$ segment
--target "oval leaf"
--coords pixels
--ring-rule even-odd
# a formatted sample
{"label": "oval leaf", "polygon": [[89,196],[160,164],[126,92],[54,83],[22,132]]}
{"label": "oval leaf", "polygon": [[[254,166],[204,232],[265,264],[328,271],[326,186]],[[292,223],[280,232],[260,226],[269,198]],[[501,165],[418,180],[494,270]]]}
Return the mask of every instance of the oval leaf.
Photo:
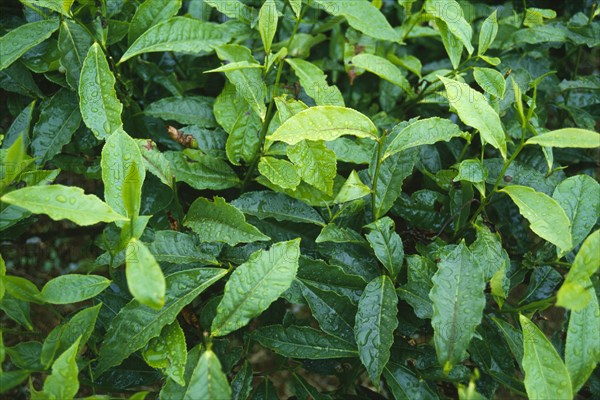
{"label": "oval leaf", "polygon": [[408,93],[412,94],[412,89],[408,81],[399,68],[387,59],[373,54],[362,53],[353,57],[351,61],[351,65],[358,68],[364,69],[398,86]]}
{"label": "oval leaf", "polygon": [[187,388],[183,397],[184,400],[209,399],[231,399],[231,389],[227,377],[221,368],[221,364],[215,353],[210,350],[206,350],[201,356],[191,375]]}
{"label": "oval leaf", "polygon": [[541,146],[558,147],[585,148],[593,148],[600,147],[600,134],[596,132],[584,129],[574,128],[565,128],[562,129],[551,131],[531,138],[526,141],[526,144],[537,144]]}
{"label": "oval leaf", "polygon": [[11,30],[0,38],[0,70],[4,70],[29,50],[51,36],[59,27],[57,19],[44,20],[28,23]]}
{"label": "oval leaf", "polygon": [[94,297],[107,288],[111,281],[102,276],[92,275],[69,274],[54,278],[45,284],[41,292],[41,299],[52,304],[67,304],[82,301]]}
{"label": "oval leaf", "polygon": [[166,285],[164,276],[158,263],[145,245],[140,241],[133,238],[129,243],[126,250],[126,275],[128,288],[136,300],[141,303],[155,309],[159,309],[164,305]]}

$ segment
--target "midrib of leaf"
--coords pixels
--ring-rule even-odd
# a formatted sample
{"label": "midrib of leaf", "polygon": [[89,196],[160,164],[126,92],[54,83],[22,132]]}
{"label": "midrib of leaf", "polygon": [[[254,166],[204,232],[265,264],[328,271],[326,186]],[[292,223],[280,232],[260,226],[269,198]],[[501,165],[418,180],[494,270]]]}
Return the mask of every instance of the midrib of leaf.
{"label": "midrib of leaf", "polygon": [[60,137],[60,134],[63,130],[74,114],[79,111],[79,107],[75,107],[58,130],[55,135],[51,137],[51,139],[50,143],[47,147],[47,150],[50,149],[54,146],[55,141]]}
{"label": "midrib of leaf", "polygon": [[458,302],[460,287],[462,271],[462,261],[461,266],[458,276],[458,281],[457,281],[453,305],[453,316],[451,332],[447,359],[450,359],[452,353],[455,345],[456,335],[456,331],[458,306]]}
{"label": "midrib of leaf", "polygon": [[[104,92],[103,81],[100,77],[99,79],[100,93],[101,100],[103,105],[102,110],[111,130],[112,130],[112,124],[109,120],[108,116],[107,107],[106,97]],[[99,62],[99,50],[96,50],[95,54],[96,72],[99,76],[100,73]],[[106,135],[108,136],[113,132],[106,132]]]}
{"label": "midrib of leaf", "polygon": [[65,23],[67,33],[69,38],[72,45],[72,52],[74,52],[77,58],[78,64],[81,65],[82,65],[82,59],[78,51],[78,49],[75,43],[75,40],[73,36],[72,37],[71,29],[69,28],[67,23]]}
{"label": "midrib of leaf", "polygon": [[305,344],[301,344],[293,342],[287,342],[280,339],[274,338],[276,339],[270,338],[273,343],[281,344],[290,346],[291,345],[298,349],[318,350],[331,351],[335,351],[339,353],[356,353],[356,350],[344,349],[339,349],[331,347],[325,347],[314,345]]}
{"label": "midrib of leaf", "polygon": [[[249,90],[252,100],[257,103],[257,108],[261,109],[260,105],[262,104],[262,105],[264,109],[264,101],[263,103],[261,99],[259,102],[259,100],[254,91],[255,90]],[[244,83],[247,87],[252,88],[251,82],[248,80],[247,75],[242,72],[236,75],[240,75]],[[259,117],[264,121],[265,116],[261,116],[259,112]],[[231,71],[230,73],[241,72],[239,71]]]}
{"label": "midrib of leaf", "polygon": [[[530,346],[533,348],[535,355],[535,360],[538,366],[540,373],[543,377],[543,379],[544,383],[548,381],[546,378],[542,364],[541,365],[539,354],[538,356],[537,346],[533,345],[535,346]],[[547,392],[547,388],[545,384],[543,385],[546,397],[547,398],[551,400],[552,396],[551,394]]]}

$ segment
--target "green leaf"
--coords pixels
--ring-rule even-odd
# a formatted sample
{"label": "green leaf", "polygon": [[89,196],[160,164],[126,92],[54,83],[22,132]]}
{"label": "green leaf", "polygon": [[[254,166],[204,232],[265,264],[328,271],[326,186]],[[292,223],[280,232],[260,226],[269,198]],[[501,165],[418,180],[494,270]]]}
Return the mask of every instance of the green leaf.
{"label": "green leaf", "polygon": [[75,90],[78,90],[81,72],[87,53],[93,43],[93,39],[86,30],[81,26],[69,19],[66,19],[61,22],[58,41],[58,48],[60,52],[60,64],[66,71],[66,79],[70,87]]}
{"label": "green leaf", "polygon": [[14,370],[12,371],[3,371],[0,375],[0,394],[8,391],[18,386],[28,378],[32,371],[26,370]]}
{"label": "green leaf", "polygon": [[252,389],[253,379],[253,373],[251,364],[246,360],[242,365],[240,369],[237,373],[233,379],[231,383],[232,395],[232,400],[246,400],[249,396]]}
{"label": "green leaf", "polygon": [[193,125],[197,125],[204,128],[212,128],[216,127],[216,122],[213,115],[213,107],[214,101],[212,98],[203,96],[190,96],[186,97],[170,97],[161,99],[148,105],[144,110],[144,114],[165,120],[173,120],[183,124]]}
{"label": "green leaf", "polygon": [[118,63],[121,63],[133,57],[144,53],[170,51],[196,54],[212,51],[214,47],[227,43],[231,38],[231,33],[227,30],[225,25],[206,22],[196,19],[184,17],[174,17],[165,21],[158,23],[143,33],[127,50]]}
{"label": "green leaf", "polygon": [[571,233],[573,241],[573,247],[577,247],[586,237],[594,226],[600,214],[600,184],[594,179],[587,175],[582,174],[567,178],[557,185],[552,196],[560,205],[565,211],[571,223]]}
{"label": "green leaf", "polygon": [[80,350],[85,345],[93,333],[97,318],[102,304],[84,309],[75,314],[71,319],[52,330],[45,339],[42,347],[40,361],[45,368],[49,368],[54,359],[57,354],[61,354],[65,351],[80,337],[79,346]]}
{"label": "green leaf", "polygon": [[227,274],[227,270],[215,268],[201,268],[199,269],[190,269],[174,273],[166,277],[166,288],[165,304],[159,311],[142,305],[134,299],[121,309],[111,322],[106,334],[98,356],[98,365],[96,369],[97,377],[110,368],[119,364],[130,355],[145,346],[148,341],[159,335],[163,327],[173,322],[181,310],[207,288]]}
{"label": "green leaf", "polygon": [[522,370],[522,363],[524,351],[523,340],[523,335],[521,331],[515,328],[510,324],[502,319],[494,317],[491,317],[504,337],[511,351],[511,352],[521,368]]}
{"label": "green leaf", "polygon": [[472,29],[468,22],[465,20],[463,11],[461,6],[456,0],[427,0],[424,7],[426,12],[441,20],[446,24],[449,31],[451,33],[465,46],[469,54],[473,53],[474,49],[471,43],[472,33]]}
{"label": "green leaf", "polygon": [[[264,103],[267,92],[266,86],[262,78],[261,70],[257,69],[235,69],[237,70],[225,71],[226,78],[235,86],[237,92],[248,104],[263,122],[266,116],[266,107]],[[245,61],[256,64],[256,61],[248,48],[240,45],[231,44],[218,47],[215,49],[219,58],[224,61],[231,62],[238,62]]]}
{"label": "green leaf", "polygon": [[355,56],[351,59],[351,65],[357,68],[364,69],[378,76],[383,79],[392,83],[403,89],[407,94],[413,94],[413,91],[408,81],[399,68],[387,59],[373,54],[362,53]]}
{"label": "green leaf", "polygon": [[146,0],[138,7],[129,25],[128,34],[128,42],[131,46],[136,39],[150,28],[163,21],[176,15],[182,4],[182,0]]}
{"label": "green leaf", "polygon": [[260,9],[258,16],[258,30],[260,34],[266,54],[270,53],[272,43],[277,30],[278,16],[276,2],[273,0],[266,0]]}
{"label": "green leaf", "polygon": [[145,140],[141,139],[137,139],[136,141],[139,147],[141,155],[144,161],[145,166],[148,171],[160,179],[161,182],[173,189],[174,184],[173,180],[174,178],[169,161],[157,148],[155,143],[149,139]]}
{"label": "green leaf", "polygon": [[94,297],[108,287],[111,281],[99,275],[91,275],[69,274],[54,278],[45,284],[41,291],[40,298],[44,301],[53,304],[66,304],[79,302]]}
{"label": "green leaf", "polygon": [[53,399],[65,399],[63,400],[73,399],[79,390],[78,369],[76,358],[81,338],[78,338],[67,350],[56,359],[52,366],[52,374],[47,377],[44,383],[43,392],[46,398]]}
{"label": "green leaf", "polygon": [[308,283],[300,283],[302,294],[310,309],[313,317],[317,320],[319,326],[324,332],[353,344],[355,343],[354,334],[354,323],[356,311],[356,307],[347,297],[328,290],[323,290]]}
{"label": "green leaf", "polygon": [[477,236],[475,241],[471,244],[470,248],[475,260],[479,263],[480,267],[484,274],[484,280],[489,281],[499,271],[504,267],[510,268],[510,261],[505,250],[503,249],[499,234],[491,232],[489,228],[484,225],[474,224]]}
{"label": "green leaf", "polygon": [[[239,178],[227,163],[220,159],[187,150],[185,152],[175,151],[164,152],[164,154],[171,164],[171,167],[177,182],[183,181],[192,187],[199,190],[207,189],[218,190],[234,187],[239,185]],[[193,159],[193,161],[188,161],[186,155]]]}
{"label": "green leaf", "polygon": [[361,198],[371,193],[370,187],[364,184],[361,180],[357,173],[353,170],[349,175],[347,180],[344,183],[340,189],[334,200],[336,204],[348,202]]}
{"label": "green leaf", "polygon": [[369,375],[374,385],[379,388],[380,377],[390,357],[390,349],[394,341],[393,334],[398,325],[397,314],[397,308],[398,298],[395,292],[393,282],[385,275],[374,279],[366,286],[358,304],[354,332],[359,351],[359,356]]}
{"label": "green leaf", "polygon": [[399,235],[395,232],[395,225],[393,220],[386,216],[364,227],[370,230],[366,237],[374,251],[376,256],[389,273],[390,276],[394,282],[402,267],[404,258],[404,249],[402,240]]}
{"label": "green leaf", "polygon": [[64,145],[70,142],[73,135],[80,125],[82,119],[79,110],[78,100],[76,94],[66,89],[60,89],[42,109],[38,120],[33,129],[33,138],[31,144],[32,156],[37,157],[36,162],[39,164],[43,164],[59,153]]}
{"label": "green leaf", "polygon": [[348,243],[363,244],[366,242],[359,233],[349,228],[342,227],[338,227],[335,223],[329,223],[324,227],[319,235],[315,240],[316,243],[330,242],[339,243]]}
{"label": "green leaf", "polygon": [[569,399],[573,398],[571,382],[568,371],[559,355],[556,351],[554,347],[539,328],[531,321],[526,317],[520,314],[520,321],[523,333],[524,353],[522,364],[524,372],[524,382],[528,397],[533,400],[551,399],[552,398]]}
{"label": "green leaf", "polygon": [[376,140],[377,129],[371,120],[367,117],[359,112],[349,108],[333,106],[315,106],[302,111],[288,119],[272,134],[266,138],[273,141],[281,141],[292,145],[304,140],[309,140],[316,141],[321,140],[330,141],[344,135],[350,135],[358,137],[364,137]]}
{"label": "green leaf", "polygon": [[426,381],[420,379],[408,368],[402,365],[391,362],[389,362],[385,367],[383,372],[387,386],[396,400],[430,399],[436,399],[438,398],[427,385]]}
{"label": "green leaf", "polygon": [[194,235],[170,230],[164,231],[156,231],[154,235],[154,241],[146,245],[157,261],[180,264],[193,263],[202,263],[206,265],[218,265],[218,261],[215,258],[215,247],[212,245],[203,245],[199,244]]}
{"label": "green leaf", "polygon": [[22,3],[27,4],[32,4],[39,7],[47,8],[62,14],[68,17],[70,16],[70,10],[75,0],[23,0]]}
{"label": "green leaf", "polygon": [[0,71],[8,67],[29,50],[47,39],[58,29],[58,19],[49,19],[29,23],[21,25],[9,31],[4,36],[0,37]]}
{"label": "green leaf", "polygon": [[582,310],[591,300],[591,295],[588,284],[590,278],[600,267],[600,255],[598,251],[600,247],[600,230],[597,230],[588,236],[581,246],[563,284],[557,293],[557,305],[574,310]]}
{"label": "green leaf", "polygon": [[206,350],[202,355],[193,371],[183,399],[185,400],[206,399],[227,399],[231,398],[231,389],[228,382],[227,377],[222,370],[220,361],[212,350]]}
{"label": "green leaf", "polygon": [[335,153],[327,148],[324,142],[320,141],[312,141],[304,140],[292,146],[287,146],[287,153],[288,157],[295,165],[302,180],[329,195],[333,195],[333,185],[336,174],[336,162]]}
{"label": "green leaf", "polygon": [[480,131],[483,141],[490,144],[499,150],[503,158],[506,159],[506,139],[498,113],[491,107],[484,95],[474,90],[464,83],[454,80],[439,76],[446,89],[447,97],[450,104],[457,112],[460,119],[467,125],[469,125]]}
{"label": "green leaf", "polygon": [[556,245],[561,251],[567,251],[572,248],[571,227],[570,221],[562,207],[553,199],[547,195],[525,186],[512,185],[499,190],[508,194],[519,208],[521,214],[529,221],[531,230],[544,239],[551,243]]}
{"label": "green leaf", "polygon": [[259,172],[272,183],[285,189],[295,189],[300,183],[301,179],[296,170],[296,167],[289,161],[272,157],[261,157],[258,166]]}
{"label": "green leaf", "polygon": [[181,386],[185,385],[184,375],[187,358],[187,349],[184,332],[177,321],[172,322],[174,323],[165,326],[158,337],[153,338],[144,349],[142,354],[147,364],[154,368],[162,369],[167,376]]}
{"label": "green leaf", "polygon": [[460,130],[458,126],[449,120],[435,117],[415,121],[408,124],[400,124],[395,126],[390,133],[396,135],[387,148],[384,155],[384,159],[397,153],[413,147],[428,144],[433,144],[440,141],[449,141],[455,137],[466,137],[465,133]]}
{"label": "green leaf", "polygon": [[26,148],[24,142],[24,133],[19,135],[12,145],[4,152],[3,151],[0,167],[0,194],[21,174],[22,170],[28,166],[31,162],[31,160],[27,159]]}
{"label": "green leaf", "polygon": [[145,170],[141,153],[138,145],[135,140],[128,135],[124,130],[119,129],[107,139],[102,151],[101,165],[102,171],[102,179],[104,183],[104,196],[107,203],[116,211],[131,218],[137,217],[141,206],[141,197],[142,185],[145,178]]}
{"label": "green leaf", "polygon": [[233,206],[225,202],[223,198],[215,196],[213,202],[203,198],[199,198],[192,203],[184,220],[183,224],[196,232],[201,242],[223,242],[233,246],[239,243],[247,243],[258,241],[270,240],[270,238],[261,233],[258,229],[247,223],[243,214]]}
{"label": "green leaf", "polygon": [[585,282],[581,282],[589,289],[591,301],[585,307],[580,310],[572,310],[570,315],[565,348],[565,363],[571,379],[573,389],[573,393],[577,393],[586,382],[596,367],[600,356],[600,310],[597,297],[591,281],[589,279]]}
{"label": "green leaf", "polygon": [[35,284],[28,279],[12,275],[5,275],[0,278],[0,281],[4,287],[7,293],[20,300],[28,302],[40,303],[41,302],[39,290]]}
{"label": "green leaf", "polygon": [[252,338],[264,346],[285,357],[317,360],[323,359],[353,357],[357,356],[356,346],[346,341],[309,327],[299,326],[292,326],[285,328],[282,326],[274,325],[259,328],[252,332]]}
{"label": "green leaf", "polygon": [[505,79],[501,73],[495,69],[475,67],[473,71],[474,78],[481,88],[486,92],[494,96],[499,98],[503,98],[505,93],[506,85]]}
{"label": "green leaf", "polygon": [[299,58],[289,58],[284,60],[291,66],[299,80],[307,95],[315,101],[316,105],[321,106],[337,106],[344,107],[344,101],[341,92],[335,85],[329,86],[327,82],[327,77],[323,71],[318,67],[310,62]]}
{"label": "green leaf", "polygon": [[432,317],[432,303],[429,297],[429,293],[433,287],[431,279],[436,271],[436,265],[424,257],[416,255],[406,256],[407,266],[407,275],[408,281],[405,285],[401,285],[397,290],[398,297],[399,297],[411,305],[417,317],[424,319]]}
{"label": "green leaf", "polygon": [[236,19],[249,24],[255,22],[257,15],[256,9],[245,4],[239,0],[204,0],[204,3],[210,6],[216,8],[220,12],[224,14],[229,18]]}
{"label": "green leaf", "polygon": [[94,195],[85,195],[82,188],[75,187],[71,187],[60,185],[51,185],[49,186],[42,186],[26,187],[6,194],[0,198],[0,201],[11,204],[15,204],[32,212],[33,213],[44,214],[57,221],[63,219],[68,219],[79,225],[91,225],[101,222],[110,222],[126,220],[126,217],[120,215]]}
{"label": "green leaf", "polygon": [[111,71],[102,49],[98,43],[94,43],[90,48],[84,61],[82,67],[79,85],[80,108],[83,119],[86,125],[94,134],[100,140],[104,140],[116,131],[121,129],[123,125],[121,118],[123,107],[116,94],[114,87],[116,81]]}
{"label": "green leaf", "polygon": [[148,248],[139,240],[132,238],[129,243],[126,250],[126,275],[128,288],[133,296],[139,303],[155,309],[159,309],[163,307],[165,300],[166,282],[160,266]]}
{"label": "green leaf", "polygon": [[345,17],[351,27],[361,32],[374,38],[384,40],[396,42],[400,42],[400,34],[394,30],[381,12],[370,2],[366,0],[360,0],[341,2],[334,0],[315,0],[313,6],[317,6],[321,9],[332,15]]}
{"label": "green leaf", "polygon": [[462,42],[456,38],[449,29],[447,24],[442,20],[436,18],[435,23],[440,35],[442,40],[442,42],[450,60],[453,69],[457,70],[460,66],[460,62],[464,46]]}
{"label": "green leaf", "polygon": [[576,128],[565,128],[552,131],[530,138],[524,144],[537,144],[541,146],[557,147],[586,148],[593,148],[600,147],[600,134],[596,132],[588,130]]}
{"label": "green leaf", "polygon": [[261,219],[269,218],[273,218],[278,221],[287,221],[303,223],[308,223],[323,226],[325,223],[322,217],[310,206],[298,200],[292,198],[282,193],[278,193],[269,191],[257,191],[245,193],[230,204],[246,214],[255,216]]}
{"label": "green leaf", "polygon": [[451,368],[465,359],[467,355],[467,349],[477,327],[481,321],[486,300],[484,292],[485,286],[484,274],[463,240],[454,250],[443,256],[438,266],[438,270],[432,278],[433,286],[430,292],[429,296],[433,304],[433,314],[431,323],[434,330],[434,340],[439,363],[444,367],[444,371],[449,372]]}
{"label": "green leaf", "polygon": [[[160,398],[169,399],[182,399],[186,393],[187,389],[186,385],[181,385],[172,379],[168,377],[165,384],[160,391]],[[202,348],[201,346],[195,346],[187,353],[187,357],[183,378],[184,382],[189,382],[192,374],[199,361]]]}
{"label": "green leaf", "polygon": [[264,311],[288,289],[296,275],[300,250],[299,246],[300,238],[291,241],[275,243],[269,250],[260,250],[252,254],[249,259],[234,271],[225,286],[224,296],[218,306],[216,315],[213,321],[211,331],[213,336],[223,336],[244,326],[252,319],[258,316]]}
{"label": "green leaf", "polygon": [[452,182],[465,181],[470,182],[474,184],[474,185],[484,198],[486,197],[485,190],[485,183],[488,177],[488,172],[484,165],[482,164],[481,160],[472,159],[468,159],[460,162],[458,166],[458,173]]}
{"label": "green leaf", "polygon": [[483,22],[481,26],[479,36],[478,55],[482,55],[486,52],[493,42],[498,32],[497,11],[498,10],[494,10]]}

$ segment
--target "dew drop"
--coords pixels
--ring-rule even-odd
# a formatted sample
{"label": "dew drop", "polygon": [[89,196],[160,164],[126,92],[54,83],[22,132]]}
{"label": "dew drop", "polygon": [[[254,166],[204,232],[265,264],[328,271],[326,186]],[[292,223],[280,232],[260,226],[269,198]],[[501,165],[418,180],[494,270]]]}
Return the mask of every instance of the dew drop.
{"label": "dew drop", "polygon": [[58,202],[65,203],[67,202],[67,198],[63,195],[59,195],[55,197]]}

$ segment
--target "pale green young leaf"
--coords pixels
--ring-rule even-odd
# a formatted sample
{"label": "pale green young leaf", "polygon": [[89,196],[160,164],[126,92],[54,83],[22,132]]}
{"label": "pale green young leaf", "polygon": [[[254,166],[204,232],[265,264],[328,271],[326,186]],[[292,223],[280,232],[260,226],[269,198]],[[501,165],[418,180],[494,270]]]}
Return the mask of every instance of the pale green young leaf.
{"label": "pale green young leaf", "polygon": [[161,99],[148,105],[144,110],[144,114],[165,120],[173,120],[182,124],[197,125],[203,128],[213,128],[217,126],[212,112],[214,101],[212,98],[203,96],[187,96],[185,97],[169,97]]}
{"label": "pale green young leaf", "polygon": [[60,185],[50,185],[48,186],[42,186],[26,187],[6,194],[0,198],[2,202],[13,204],[37,214],[45,214],[56,221],[64,219],[68,219],[79,225],[91,225],[101,222],[107,222],[122,221],[128,219],[116,212],[104,202],[94,195],[85,195],[83,189],[76,187],[72,187]]}
{"label": "pale green young leaf", "polygon": [[184,17],[174,17],[153,26],[142,34],[127,50],[123,55],[119,62],[119,64],[133,57],[143,53],[168,51],[197,54],[202,53],[211,52],[215,46],[219,46],[228,42],[231,38],[231,33],[227,30],[225,25],[206,22],[196,19]]}
{"label": "pale green young leaf", "polygon": [[292,326],[285,328],[280,325],[273,325],[259,328],[252,332],[252,337],[262,345],[285,357],[305,359],[327,359],[336,358],[357,357],[357,352],[356,345],[309,327],[301,326]]}
{"label": "pale green young leaf", "polygon": [[287,154],[289,159],[294,163],[299,174],[302,180],[329,195],[333,195],[333,185],[336,174],[336,162],[335,153],[327,148],[324,142],[320,141],[312,141],[304,140],[292,146],[287,146]]}
{"label": "pale green young leaf", "polygon": [[378,39],[396,42],[400,42],[400,34],[395,30],[392,27],[381,12],[368,0],[341,1],[335,0],[315,0],[312,5],[335,16],[340,16],[345,17],[351,27],[371,37]]}
{"label": "pale green young leaf", "polygon": [[270,53],[271,45],[277,30],[278,14],[275,0],[266,0],[263,4],[258,15],[258,28],[266,54]]}
{"label": "pale green young leaf", "polygon": [[40,299],[48,303],[55,304],[66,304],[79,302],[94,297],[108,287],[111,281],[104,277],[97,275],[68,274],[57,277],[47,282],[41,290]]}
{"label": "pale green young leaf", "polygon": [[43,299],[40,299],[40,291],[34,283],[25,278],[13,275],[5,275],[0,278],[0,282],[3,286],[6,292],[7,293],[17,299],[28,302],[41,303]]}
{"label": "pale green young leaf", "polygon": [[201,242],[223,242],[233,246],[239,243],[248,243],[256,241],[261,241],[270,240],[270,238],[261,233],[258,229],[246,222],[243,213],[233,206],[229,204],[221,197],[215,196],[212,202],[207,199],[200,197],[192,203],[184,220],[183,225],[190,228],[195,231]]}
{"label": "pale green young leaf", "polygon": [[600,147],[600,134],[596,132],[589,130],[577,128],[564,128],[545,133],[528,139],[525,144],[537,144],[541,146],[557,147],[586,148],[595,148]]}
{"label": "pale green young leaf", "polygon": [[51,399],[62,399],[66,400],[73,399],[79,390],[79,384],[78,375],[79,371],[76,361],[77,352],[79,348],[80,338],[78,338],[73,344],[56,359],[52,366],[52,373],[45,380],[43,388],[43,393],[46,398]]}
{"label": "pale green young leaf", "polygon": [[470,88],[467,84],[440,76],[439,78],[443,83],[446,89],[447,98],[450,104],[457,112],[460,119],[467,125],[469,125],[480,131],[483,140],[499,150],[503,158],[506,158],[506,140],[503,128],[498,114],[490,105],[484,95]]}
{"label": "pale green young leaf", "polygon": [[289,161],[272,157],[261,157],[258,165],[258,169],[261,175],[262,175],[274,184],[286,189],[295,189],[300,183],[301,179],[294,165]]}
{"label": "pale green young leaf", "polygon": [[475,67],[473,71],[473,75],[476,81],[483,90],[488,93],[494,96],[499,98],[503,98],[505,93],[506,87],[506,83],[504,78],[502,74],[498,71],[494,69],[488,68],[483,68]]}
{"label": "pale green young leaf", "polygon": [[8,149],[3,150],[1,162],[0,167],[0,193],[1,193],[21,174],[22,170],[28,166],[33,160],[28,159],[24,142],[24,133],[21,133]]}
{"label": "pale green young leaf", "polygon": [[497,10],[494,10],[483,22],[481,26],[479,36],[478,55],[482,55],[486,52],[493,42],[498,32]]}
{"label": "pale green young leaf", "polygon": [[51,364],[54,360],[56,355],[60,355],[65,351],[80,337],[79,346],[80,350],[85,345],[93,333],[97,318],[102,304],[98,305],[81,310],[66,322],[58,326],[51,331],[45,339],[41,350],[40,361],[45,368],[49,368]]}
{"label": "pale green young leaf", "polygon": [[338,204],[347,202],[355,200],[363,197],[371,193],[371,188],[363,183],[358,175],[354,169],[349,175],[347,180],[346,180],[334,199],[334,203]]}
{"label": "pale green young leaf", "polygon": [[55,11],[62,14],[67,17],[70,15],[70,10],[75,0],[21,0],[21,2],[27,4],[45,8]]}
{"label": "pale green young leaf", "polygon": [[79,105],[77,95],[71,91],[66,89],[62,89],[58,91],[42,109],[38,120],[33,129],[33,136],[31,144],[32,155],[36,158],[36,163],[43,165],[47,161],[59,153],[64,145],[70,142],[73,135],[80,125],[82,119],[79,109]]}
{"label": "pale green young leaf", "polygon": [[128,42],[130,46],[136,39],[150,28],[167,19],[176,15],[182,4],[182,0],[145,0],[137,9],[131,20],[128,31]]}
{"label": "pale green young leaf", "polygon": [[231,389],[226,375],[222,370],[221,364],[215,353],[211,350],[206,350],[200,357],[196,366],[193,371],[184,395],[182,400],[211,399],[231,399]]}
{"label": "pale green young leaf", "polygon": [[227,72],[239,70],[250,69],[263,69],[263,66],[259,64],[254,62],[242,61],[238,61],[236,62],[231,62],[220,67],[206,71],[204,73]]}
{"label": "pale green young leaf", "polygon": [[439,141],[448,141],[455,137],[464,137],[467,135],[460,130],[458,126],[448,119],[444,119],[437,117],[424,119],[415,121],[409,124],[400,124],[393,128],[391,134],[395,134],[399,129],[399,131],[387,148],[384,155],[384,159],[397,153],[413,147],[428,144],[433,144]]}
{"label": "pale green young leaf", "polygon": [[184,374],[187,358],[187,347],[184,333],[178,322],[174,322],[164,327],[159,336],[152,339],[143,350],[142,354],[147,364],[153,368],[164,370],[165,375],[180,385],[185,386]]}
{"label": "pale green young leaf", "polygon": [[102,151],[101,165],[102,171],[102,178],[104,185],[104,196],[107,203],[116,211],[131,218],[137,217],[141,206],[141,193],[143,182],[145,178],[145,171],[144,163],[139,146],[134,139],[129,136],[125,131],[119,129],[107,139]]}
{"label": "pale green young leaf", "polygon": [[166,277],[166,293],[164,306],[159,310],[145,306],[133,300],[123,307],[111,322],[106,334],[98,356],[98,365],[95,370],[99,376],[111,367],[118,365],[131,354],[145,346],[148,341],[159,335],[164,326],[172,323],[183,308],[192,301],[207,288],[227,274],[227,270],[216,268],[195,268],[174,273]]}
{"label": "pale green young leaf", "polygon": [[394,289],[394,285],[390,278],[384,275],[374,279],[366,286],[358,304],[354,330],[356,342],[358,346],[360,360],[366,368],[370,378],[375,386],[379,388],[380,377],[390,357],[390,349],[394,341],[393,334],[398,325],[397,315],[398,311],[397,307],[398,299]]}
{"label": "pale green young leaf", "polygon": [[29,144],[29,137],[31,125],[34,121],[34,110],[38,100],[34,100],[26,106],[25,106],[13,121],[5,134],[2,144],[2,149],[10,148],[18,138],[19,136],[23,135],[23,139],[26,146]]}
{"label": "pale green young leaf", "polygon": [[573,247],[576,247],[584,240],[596,223],[600,214],[600,184],[593,178],[587,175],[579,174],[568,178],[559,183],[556,187],[552,196],[560,205],[565,211],[571,223],[571,231],[573,242]]}
{"label": "pale green young leaf", "polygon": [[499,190],[502,192],[507,193],[519,208],[521,215],[529,221],[531,230],[544,239],[555,245],[562,251],[569,251],[572,247],[571,228],[571,224],[565,212],[559,204],[549,196],[526,186],[512,185]]}
{"label": "pale green young leaf", "polygon": [[399,68],[387,59],[373,54],[362,53],[355,56],[351,59],[351,65],[358,68],[364,69],[376,75],[385,80],[397,85],[410,95],[414,93],[408,81]]}
{"label": "pale green young leaf", "polygon": [[59,27],[57,19],[49,19],[23,24],[9,31],[4,36],[0,37],[0,71],[7,68],[29,50],[49,38]]}
{"label": "pale green young leaf", "polygon": [[288,289],[296,275],[300,250],[299,246],[300,238],[291,241],[275,243],[269,250],[260,250],[252,254],[249,259],[234,271],[225,286],[224,296],[217,308],[217,314],[213,321],[211,331],[213,336],[223,336],[244,326],[252,319],[256,317],[268,308],[270,304],[279,298],[284,291]]}
{"label": "pale green young leaf", "polygon": [[270,191],[255,191],[245,193],[231,203],[234,206],[244,213],[255,216],[261,219],[269,218],[273,218],[278,221],[288,221],[314,224],[324,226],[324,220],[315,209],[304,203],[288,196],[284,194]]}
{"label": "pale green young leaf", "polygon": [[470,25],[466,20],[461,6],[456,0],[427,0],[424,7],[425,11],[429,14],[445,22],[449,30],[466,48],[469,54],[473,53],[474,49],[471,43],[472,35],[472,29]]}
{"label": "pale green young leaf", "polygon": [[60,52],[60,64],[65,70],[66,79],[71,89],[78,90],[80,77],[83,64],[89,49],[93,43],[93,39],[85,29],[70,19],[66,19],[61,22],[58,41],[58,48]]}
{"label": "pale green young leaf", "polygon": [[463,50],[464,46],[462,42],[451,32],[446,23],[442,20],[436,18],[436,26],[442,40],[442,42],[450,60],[452,66],[455,70],[459,68]]}
{"label": "pale green young leaf", "polygon": [[600,252],[597,251],[600,247],[600,230],[596,230],[585,239],[579,250],[563,284],[557,293],[557,305],[574,310],[582,310],[591,300],[591,293],[589,283],[589,279],[600,267]]}
{"label": "pale green young leaf", "polygon": [[330,141],[344,135],[350,135],[358,137],[364,137],[375,140],[377,136],[377,128],[370,119],[361,113],[352,109],[348,108],[333,106],[315,106],[302,111],[286,120],[275,132],[267,137],[268,140],[275,141],[282,141],[288,144],[295,144],[303,140],[310,140],[314,141],[321,140]]}
{"label": "pale green young leaf", "polygon": [[483,315],[483,310],[486,302],[484,293],[485,283],[484,273],[470,251],[462,241],[455,249],[442,257],[438,266],[438,270],[432,278],[433,286],[430,292],[429,296],[433,304],[433,314],[431,322],[434,330],[434,341],[439,362],[447,373],[456,365],[465,359],[467,355],[467,349],[477,327],[480,323]]}
{"label": "pale green young leaf", "polygon": [[302,0],[288,0],[293,11],[297,18],[299,19],[302,6]]}
{"label": "pale green young leaf", "polygon": [[318,67],[310,62],[299,58],[289,58],[285,60],[293,69],[307,95],[313,99],[318,106],[344,106],[344,101],[341,93],[335,85],[329,86],[327,82],[327,77],[323,71]]}
{"label": "pale green young leaf", "polygon": [[129,243],[126,250],[126,273],[127,283],[129,290],[133,296],[139,303],[155,309],[161,309],[165,303],[166,282],[160,266],[148,248],[139,240],[132,238]]}
{"label": "pale green young leaf", "polygon": [[114,86],[116,81],[111,71],[105,56],[99,44],[95,42],[90,48],[86,56],[82,66],[79,84],[79,101],[81,114],[86,125],[94,134],[100,140],[105,140],[116,131],[121,129],[123,125],[121,118],[123,107],[116,94]]}
{"label": "pale green young leaf", "polygon": [[524,382],[528,397],[533,400],[560,399],[569,399],[573,398],[572,386],[568,371],[561,358],[552,344],[546,337],[542,331],[531,321],[526,317],[520,314],[520,321],[523,333],[524,354],[522,363],[524,375]]}
{"label": "pale green young leaf", "polygon": [[364,227],[371,231],[366,236],[377,258],[383,265],[389,273],[390,276],[394,282],[402,267],[404,258],[404,247],[401,237],[396,233],[394,221],[390,218],[386,216]]}

